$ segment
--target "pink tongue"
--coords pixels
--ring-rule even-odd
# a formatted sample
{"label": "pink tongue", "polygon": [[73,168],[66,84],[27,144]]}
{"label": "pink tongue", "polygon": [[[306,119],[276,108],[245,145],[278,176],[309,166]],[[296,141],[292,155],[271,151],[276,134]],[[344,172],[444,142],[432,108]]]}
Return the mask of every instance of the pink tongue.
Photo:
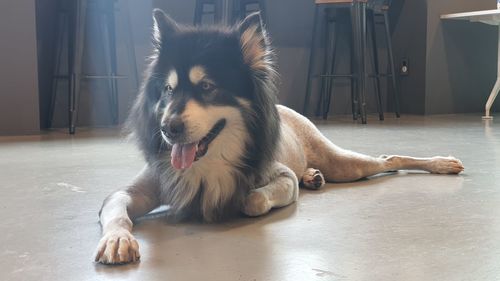
{"label": "pink tongue", "polygon": [[172,148],[171,155],[171,163],[174,168],[179,170],[184,169],[190,168],[195,158],[197,147],[197,143],[191,143],[187,144],[174,144]]}

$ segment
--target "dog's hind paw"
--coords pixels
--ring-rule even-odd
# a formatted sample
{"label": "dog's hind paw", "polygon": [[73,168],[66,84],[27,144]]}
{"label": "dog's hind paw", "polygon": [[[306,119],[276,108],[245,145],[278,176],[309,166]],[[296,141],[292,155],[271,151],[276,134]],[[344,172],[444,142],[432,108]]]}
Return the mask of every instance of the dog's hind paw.
{"label": "dog's hind paw", "polygon": [[140,257],[139,250],[139,246],[137,241],[129,231],[124,229],[110,231],[105,234],[100,241],[97,248],[97,252],[95,257],[95,261],[100,263],[107,264],[122,264],[139,261]]}
{"label": "dog's hind paw", "polygon": [[315,190],[319,189],[325,184],[325,180],[323,175],[319,170],[312,168],[308,168],[304,173],[302,177],[302,186],[309,189],[313,189]]}
{"label": "dog's hind paw", "polygon": [[437,157],[432,157],[431,160],[430,166],[428,170],[432,173],[443,174],[458,174],[464,170],[464,167],[461,161],[451,156],[447,157],[435,156]]}

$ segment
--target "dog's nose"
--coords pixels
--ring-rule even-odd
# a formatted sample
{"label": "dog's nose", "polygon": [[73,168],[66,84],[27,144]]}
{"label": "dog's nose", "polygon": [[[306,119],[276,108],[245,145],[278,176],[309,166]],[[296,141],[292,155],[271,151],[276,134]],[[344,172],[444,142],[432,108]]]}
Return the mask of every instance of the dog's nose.
{"label": "dog's nose", "polygon": [[177,117],[176,118],[172,118],[166,121],[162,127],[161,128],[162,131],[167,137],[172,138],[178,137],[184,133],[185,127],[184,123],[181,118]]}

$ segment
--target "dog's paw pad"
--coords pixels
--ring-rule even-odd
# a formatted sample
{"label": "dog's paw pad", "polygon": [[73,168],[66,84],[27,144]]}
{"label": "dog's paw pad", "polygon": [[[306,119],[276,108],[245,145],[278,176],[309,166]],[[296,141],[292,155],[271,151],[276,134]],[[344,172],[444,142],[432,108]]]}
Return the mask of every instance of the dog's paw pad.
{"label": "dog's paw pad", "polygon": [[303,187],[316,190],[321,188],[325,183],[324,177],[322,173],[318,170],[313,168],[308,168],[304,174],[302,178],[302,183]]}
{"label": "dog's paw pad", "polygon": [[139,246],[137,241],[128,230],[118,230],[105,234],[101,239],[97,248],[97,252],[95,257],[95,261],[100,263],[107,264],[122,264],[139,261],[140,257],[139,250]]}

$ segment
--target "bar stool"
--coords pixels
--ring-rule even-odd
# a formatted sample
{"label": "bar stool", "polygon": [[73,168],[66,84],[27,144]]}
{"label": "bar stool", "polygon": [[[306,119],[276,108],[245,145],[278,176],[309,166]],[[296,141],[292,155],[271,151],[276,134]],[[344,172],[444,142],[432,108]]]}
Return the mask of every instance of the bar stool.
{"label": "bar stool", "polygon": [[[115,4],[116,0],[79,0],[73,1],[59,0],[58,5],[59,9],[58,14],[57,44],[54,57],[55,61],[50,109],[49,110],[48,127],[51,127],[53,118],[59,80],[64,79],[68,79],[69,105],[69,134],[75,133],[80,93],[80,86],[83,79],[102,79],[107,81],[109,90],[108,99],[110,115],[113,123],[118,124],[118,94],[117,79],[125,79],[127,76],[117,74],[116,38],[115,27]],[[97,18],[101,27],[102,45],[105,56],[105,74],[83,74],[83,66],[82,61],[85,43],[85,35],[87,14],[89,10],[97,11],[99,15]],[[124,37],[127,41],[127,49],[131,73],[134,78],[136,88],[138,88],[138,78],[133,38],[130,32]],[[60,74],[61,62],[64,46],[64,40],[65,36],[67,40],[67,51],[68,72],[65,76]],[[123,6],[125,18],[125,29],[131,30],[128,7],[125,3]]]}
{"label": "bar stool", "polygon": [[212,20],[208,23],[214,24],[221,23],[226,24],[230,24],[243,19],[249,14],[253,12],[260,11],[262,20],[265,22],[265,11],[264,0],[196,0],[194,19],[194,25],[200,25],[207,22],[203,20],[207,16],[211,16]]}
{"label": "bar stool", "polygon": [[[351,80],[351,92],[353,119],[356,120],[359,114],[363,124],[366,124],[366,102],[365,95],[367,78],[375,78],[375,92],[380,121],[384,119],[380,89],[380,77],[392,77],[392,84],[394,92],[395,106],[396,116],[399,117],[399,105],[391,41],[389,31],[389,25],[387,12],[390,4],[388,1],[378,0],[369,1],[365,0],[315,0],[314,28],[311,43],[310,59],[306,92],[303,113],[306,116],[310,97],[313,78],[317,77],[321,78],[320,102],[323,107],[323,119],[327,118],[329,110],[334,79],[347,78]],[[336,18],[331,16],[331,10],[336,10],[340,8],[349,8],[351,16],[352,35],[351,42],[351,74],[335,74],[334,72],[337,41],[335,37],[337,30]],[[379,73],[379,63],[377,49],[375,26],[375,14],[381,14],[383,16],[388,47],[390,71],[389,75]],[[321,6],[325,6],[325,12],[326,23],[325,32],[325,61],[323,65],[322,74],[313,77],[312,72],[314,68],[315,48],[317,38],[318,12]],[[368,74],[366,69],[367,29],[367,21],[370,23],[371,31],[374,74]],[[330,32],[329,23],[335,24],[333,32]]]}
{"label": "bar stool", "polygon": [[265,0],[240,0],[235,2],[239,5],[236,7],[234,15],[236,15],[234,21],[239,20],[243,20],[245,17],[254,12],[260,11],[260,15],[262,19],[266,18],[266,11],[264,4]]}

